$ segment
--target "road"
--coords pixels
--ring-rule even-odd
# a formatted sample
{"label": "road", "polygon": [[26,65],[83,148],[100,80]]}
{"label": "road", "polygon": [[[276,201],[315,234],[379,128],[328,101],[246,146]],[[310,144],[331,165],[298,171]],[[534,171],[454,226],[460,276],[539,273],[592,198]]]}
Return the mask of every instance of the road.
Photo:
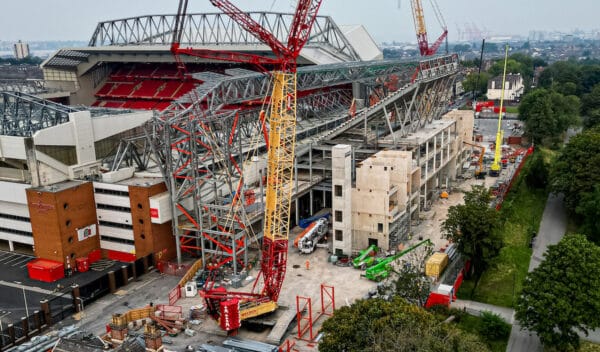
{"label": "road", "polygon": [[[533,245],[533,253],[530,261],[529,272],[535,269],[539,265],[548,246],[558,243],[565,233],[567,225],[566,211],[563,202],[563,195],[558,195],[550,194],[546,204],[538,233]],[[515,322],[513,326],[507,347],[507,352],[525,352],[544,351],[538,337],[535,334],[525,330],[521,330],[520,326]]]}

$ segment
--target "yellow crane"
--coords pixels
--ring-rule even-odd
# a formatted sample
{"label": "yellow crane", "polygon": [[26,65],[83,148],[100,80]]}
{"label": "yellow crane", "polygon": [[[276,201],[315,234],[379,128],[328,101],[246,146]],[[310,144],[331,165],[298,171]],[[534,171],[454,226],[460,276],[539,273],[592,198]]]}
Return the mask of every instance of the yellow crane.
{"label": "yellow crane", "polygon": [[505,84],[507,64],[509,45],[508,47],[508,43],[505,48],[504,68],[503,69],[502,83],[500,105],[499,109],[498,126],[496,137],[495,148],[494,160],[490,168],[490,176],[498,177],[502,168],[501,162],[502,154],[503,131],[501,125],[503,114],[503,105],[505,88]]}

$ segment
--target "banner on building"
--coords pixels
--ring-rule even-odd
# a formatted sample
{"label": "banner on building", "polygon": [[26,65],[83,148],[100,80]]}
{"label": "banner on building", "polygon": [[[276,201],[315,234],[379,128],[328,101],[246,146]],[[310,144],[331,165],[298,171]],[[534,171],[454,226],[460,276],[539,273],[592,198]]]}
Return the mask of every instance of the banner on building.
{"label": "banner on building", "polygon": [[79,241],[82,241],[97,234],[96,228],[96,224],[92,224],[85,227],[77,229],[78,237]]}

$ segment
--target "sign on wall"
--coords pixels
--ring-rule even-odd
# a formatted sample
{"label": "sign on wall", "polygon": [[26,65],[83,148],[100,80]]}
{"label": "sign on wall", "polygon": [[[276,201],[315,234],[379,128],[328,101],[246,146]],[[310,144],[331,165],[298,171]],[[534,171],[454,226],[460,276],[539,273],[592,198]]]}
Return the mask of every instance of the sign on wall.
{"label": "sign on wall", "polygon": [[92,224],[85,227],[77,229],[78,239],[80,241],[82,241],[97,234],[96,228],[96,224]]}

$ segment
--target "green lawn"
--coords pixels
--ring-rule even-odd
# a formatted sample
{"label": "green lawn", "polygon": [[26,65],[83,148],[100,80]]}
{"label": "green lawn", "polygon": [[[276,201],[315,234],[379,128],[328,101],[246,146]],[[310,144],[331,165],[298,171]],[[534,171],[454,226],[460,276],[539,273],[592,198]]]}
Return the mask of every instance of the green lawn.
{"label": "green lawn", "polygon": [[467,314],[461,316],[460,320],[456,323],[457,327],[464,331],[472,333],[479,336],[484,341],[485,341],[493,352],[505,352],[507,347],[509,337],[503,340],[489,341],[479,334],[479,328],[482,324],[482,318],[478,317]]}
{"label": "green lawn", "polygon": [[477,288],[471,296],[474,283],[469,280],[465,280],[458,293],[458,298],[468,299],[500,306],[513,307],[514,299],[518,296],[528,269],[530,259],[532,252],[529,246],[532,230],[537,232],[547,198],[547,190],[529,190],[523,179],[528,167],[527,163],[513,188],[505,201],[501,210],[501,216],[504,220],[501,232],[504,242],[504,246],[489,268],[483,275]]}
{"label": "green lawn", "polygon": [[506,113],[513,113],[518,114],[518,106],[506,106]]}

